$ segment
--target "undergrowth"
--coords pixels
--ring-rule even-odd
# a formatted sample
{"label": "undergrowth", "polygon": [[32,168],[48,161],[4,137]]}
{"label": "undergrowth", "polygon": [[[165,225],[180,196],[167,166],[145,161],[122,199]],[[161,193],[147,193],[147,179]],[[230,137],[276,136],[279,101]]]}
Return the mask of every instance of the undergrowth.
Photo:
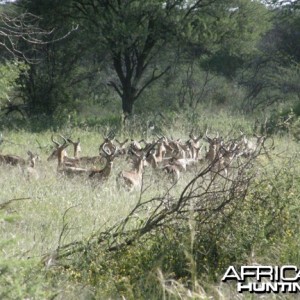
{"label": "undergrowth", "polygon": [[[207,221],[202,223],[202,216],[195,208],[190,208],[190,213],[181,218],[179,216],[123,247],[108,251],[111,238],[107,238],[107,243],[94,244],[95,237],[123,221],[139,201],[141,192],[137,191],[128,194],[126,190],[118,190],[115,179],[120,170],[128,168],[126,162],[120,160],[115,165],[111,178],[102,185],[93,185],[85,178],[68,178],[56,176],[56,162],[46,162],[51,150],[51,130],[38,133],[4,130],[1,152],[24,156],[28,149],[37,152],[42,156],[38,166],[39,180],[25,180],[22,168],[0,166],[0,229],[1,233],[0,288],[0,299],[121,299],[239,299],[234,286],[219,281],[230,264],[236,266],[257,264],[268,265],[300,265],[299,201],[300,189],[299,156],[296,143],[287,136],[279,137],[273,135],[275,148],[257,158],[253,168],[255,175],[248,188],[245,196]],[[127,128],[115,127],[102,128],[102,133],[96,128],[80,129],[69,125],[61,129],[60,133],[81,138],[83,155],[95,155],[104,135],[113,129],[118,137],[147,138],[151,140],[156,134],[185,139],[195,123],[196,131],[204,133],[207,128],[212,136],[218,132],[225,137],[238,135],[240,129],[250,135],[253,131],[253,123],[242,116],[229,119],[226,112],[220,112],[219,118],[193,116],[193,123],[186,122],[186,117],[175,113],[148,121],[156,125],[152,130],[138,117],[131,122],[135,125]],[[147,199],[163,196],[166,190],[172,186],[167,177],[153,173],[147,169],[144,186],[148,188],[143,196]],[[149,207],[138,214],[133,214],[128,230],[142,229],[153,207]],[[59,260],[55,255],[57,249],[73,243],[83,245],[82,250]],[[172,198],[177,199],[198,170],[185,174],[173,189]],[[246,294],[242,297],[251,299],[251,295]],[[11,199],[21,199],[7,203]]]}

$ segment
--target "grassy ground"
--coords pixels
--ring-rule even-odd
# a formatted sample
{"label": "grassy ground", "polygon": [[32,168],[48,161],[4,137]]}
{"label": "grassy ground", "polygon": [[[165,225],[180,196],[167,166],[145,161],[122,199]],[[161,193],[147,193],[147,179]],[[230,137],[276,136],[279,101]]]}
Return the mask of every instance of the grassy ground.
{"label": "grassy ground", "polygon": [[[27,150],[39,153],[41,160],[37,165],[38,179],[24,177],[24,169],[18,167],[0,166],[0,204],[13,199],[20,199],[9,204],[0,210],[1,255],[0,260],[0,299],[80,299],[127,298],[164,299],[206,299],[217,298],[221,299],[240,298],[255,299],[250,295],[235,295],[234,288],[228,285],[220,284],[220,272],[213,279],[204,274],[197,276],[193,289],[187,287],[185,280],[161,271],[160,260],[156,260],[155,267],[151,272],[143,275],[151,282],[147,288],[143,287],[138,291],[138,284],[132,284],[133,275],[126,277],[126,270],[119,276],[115,273],[123,262],[123,268],[129,268],[125,263],[128,257],[139,257],[137,265],[141,265],[147,245],[140,247],[144,252],[125,255],[118,257],[102,255],[111,259],[111,267],[105,276],[96,275],[96,282],[90,282],[91,277],[75,268],[65,269],[46,267],[42,263],[44,255],[67,243],[86,240],[94,232],[108,228],[126,217],[141,196],[138,191],[129,193],[123,189],[117,189],[116,176],[121,170],[129,168],[129,164],[118,158],[115,162],[113,172],[107,183],[101,184],[90,182],[86,177],[68,178],[56,174],[56,161],[47,162],[47,158],[51,151],[51,132],[33,133],[21,131],[3,132],[4,143],[0,146],[2,154],[14,154],[26,157]],[[275,148],[272,153],[272,160],[262,157],[257,163],[257,167],[269,181],[259,192],[262,197],[268,198],[271,202],[264,207],[256,208],[259,215],[255,226],[250,227],[254,207],[242,207],[240,216],[231,223],[241,228],[237,236],[230,241],[221,234],[219,236],[224,245],[219,247],[219,253],[224,256],[224,262],[239,263],[251,262],[277,264],[295,264],[300,261],[298,248],[299,234],[296,229],[299,198],[297,186],[299,172],[292,174],[292,169],[299,165],[298,159],[299,155],[298,145],[287,135],[283,137],[275,137]],[[250,134],[254,123],[242,116],[231,116],[222,111],[217,115],[203,116],[195,121],[200,131],[207,127],[213,136],[217,131],[224,136],[238,135],[240,129]],[[262,220],[269,217],[265,210],[281,208],[276,216],[273,230],[281,226],[283,233],[281,241],[277,234],[270,236],[257,232],[266,239],[259,244],[259,236],[251,248],[252,256],[242,250],[234,249],[233,244],[244,245],[243,239],[247,240],[247,234],[258,228],[262,231],[269,230],[268,224],[262,224]],[[103,138],[97,131],[72,128],[64,128],[62,134],[71,134],[74,139],[80,137],[82,145],[82,155],[96,155]],[[144,196],[147,200],[161,194],[172,185],[167,177],[147,170],[144,184],[149,188]],[[192,125],[181,116],[175,115],[166,121],[171,125],[161,123],[160,129],[165,135],[186,139]],[[136,128],[118,133],[118,137],[143,137],[147,134],[150,139],[152,134],[145,131],[140,124],[140,120],[135,120]],[[179,194],[195,173],[186,173],[174,189],[174,195]],[[286,170],[278,177],[274,176],[278,170]],[[256,198],[255,191],[248,198]],[[292,205],[278,205],[286,201]],[[278,194],[272,189],[278,185]],[[193,258],[189,264],[191,274]],[[228,249],[223,249],[228,242]],[[143,273],[141,267],[137,272]]]}

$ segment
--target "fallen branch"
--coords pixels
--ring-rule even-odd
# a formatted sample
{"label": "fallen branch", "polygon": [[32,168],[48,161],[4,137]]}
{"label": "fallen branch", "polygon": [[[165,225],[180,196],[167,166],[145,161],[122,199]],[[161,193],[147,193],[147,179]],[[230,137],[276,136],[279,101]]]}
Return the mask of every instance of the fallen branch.
{"label": "fallen branch", "polygon": [[29,197],[27,198],[18,198],[12,199],[6,202],[0,204],[0,209],[4,209],[5,208],[10,204],[17,201],[30,200],[31,198]]}

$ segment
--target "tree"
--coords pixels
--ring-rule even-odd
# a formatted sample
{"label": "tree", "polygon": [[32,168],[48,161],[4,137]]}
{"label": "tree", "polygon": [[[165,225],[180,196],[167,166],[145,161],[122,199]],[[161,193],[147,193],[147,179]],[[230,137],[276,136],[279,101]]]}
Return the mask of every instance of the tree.
{"label": "tree", "polygon": [[[43,4],[30,0],[20,0],[16,2],[23,6],[29,12],[43,17],[39,22],[39,26],[46,28],[52,32],[49,37],[54,40],[58,37],[51,30],[59,27],[61,31],[74,24],[79,24],[79,29],[76,34],[60,43],[50,45],[46,44],[42,47],[43,53],[39,56],[45,65],[31,68],[38,73],[30,72],[35,79],[34,83],[49,99],[44,100],[50,110],[46,112],[51,115],[59,103],[67,98],[66,92],[74,82],[78,82],[85,78],[106,74],[106,84],[111,87],[121,97],[123,113],[130,115],[137,100],[141,98],[144,91],[168,72],[175,63],[185,63],[201,58],[209,68],[222,68],[224,73],[234,73],[234,69],[240,66],[241,60],[255,49],[255,42],[259,39],[265,23],[262,14],[256,14],[259,5],[256,1],[240,0],[166,0],[151,0],[147,1],[129,0],[124,1],[116,0],[89,0],[43,1]],[[30,89],[27,94],[33,99],[43,99],[42,95]],[[93,72],[77,72],[86,69],[97,70]],[[44,81],[45,86],[38,87]],[[73,92],[69,98],[75,98]],[[225,66],[224,60],[229,63]],[[76,88],[71,92],[80,90]]]}
{"label": "tree", "polygon": [[[2,59],[4,62],[1,67],[2,78],[0,84],[4,83],[5,87],[0,95],[0,97],[4,95],[3,99],[9,100],[9,104],[6,108],[8,112],[15,110],[21,111],[19,104],[13,103],[9,97],[13,89],[22,87],[24,93],[24,84],[20,85],[21,81],[34,82],[32,72],[41,60],[40,50],[43,48],[49,48],[59,41],[63,40],[73,32],[76,28],[70,26],[66,31],[57,33],[57,30],[41,26],[42,22],[40,17],[31,11],[30,12],[18,5],[20,1],[14,1],[14,3],[0,3],[0,46]],[[22,100],[26,105],[36,101],[38,94],[32,85],[27,91],[27,95],[31,95],[30,101]],[[24,76],[25,70],[28,71],[29,77]],[[14,62],[5,62],[10,60],[14,58]],[[11,70],[6,69],[8,65]],[[32,107],[29,104],[29,111]],[[21,80],[19,75],[22,75]],[[28,65],[26,67],[24,63]]]}
{"label": "tree", "polygon": [[272,12],[273,20],[272,26],[261,39],[258,47],[259,51],[252,58],[240,73],[237,79],[247,90],[244,108],[251,111],[257,108],[264,108],[280,101],[291,104],[292,102],[299,101],[300,94],[299,77],[300,56],[299,29],[300,21],[299,8],[296,2],[288,4],[287,2],[283,5],[278,5],[282,2],[274,1],[274,6],[271,6],[270,11]]}
{"label": "tree", "polygon": [[[173,0],[164,1],[160,0],[143,1],[131,0],[124,1],[112,0],[74,0],[72,5],[84,21],[83,25],[87,31],[93,33],[98,44],[109,53],[113,71],[116,76],[110,75],[108,79],[108,84],[113,87],[122,100],[122,109],[125,114],[131,114],[136,101],[147,87],[160,78],[168,71],[173,63],[170,59],[174,53],[174,48],[179,47],[181,51],[187,51],[197,56],[211,55],[225,48],[233,56],[241,51],[250,52],[262,31],[256,32],[257,27],[255,22],[263,23],[263,19],[259,20],[254,16],[258,3],[241,0],[203,0],[195,1]],[[169,53],[169,58],[160,62],[162,53]]]}
{"label": "tree", "polygon": [[173,38],[171,32],[176,24],[176,16],[175,12],[177,7],[176,2],[171,5],[169,0],[164,6],[164,1],[146,1],[146,2],[134,0],[126,1],[118,1],[112,0],[108,1],[74,0],[73,5],[78,11],[85,22],[84,25],[87,31],[92,32],[96,37],[100,47],[106,49],[110,56],[113,70],[117,76],[110,76],[107,83],[114,88],[122,100],[122,108],[125,114],[131,114],[135,102],[146,88],[166,73],[169,68],[168,64],[158,64],[157,59],[159,54],[170,39]]}
{"label": "tree", "polygon": [[39,62],[31,65],[28,71],[29,76],[23,79],[23,90],[31,115],[43,113],[50,117],[64,110],[66,106],[69,106],[69,110],[72,110],[74,95],[78,90],[73,87],[78,84],[77,79],[82,74],[78,65],[78,60],[82,58],[85,47],[80,44],[81,40],[77,37],[78,31],[73,34],[65,35],[73,25],[70,20],[64,17],[64,8],[66,7],[57,1],[50,1],[44,0],[43,2],[26,0],[21,0],[17,1],[18,8],[22,11],[29,11],[32,15],[39,15],[38,26],[44,28],[50,34],[38,45],[38,49],[24,46],[30,58]]}
{"label": "tree", "polygon": [[16,82],[22,72],[26,72],[26,65],[23,63],[16,61],[8,62],[8,61],[0,65],[0,103],[5,102],[10,102],[10,98],[15,89],[18,88],[18,84]]}
{"label": "tree", "polygon": [[37,16],[27,12],[20,13],[17,9],[13,9],[11,5],[7,4],[0,5],[0,22],[1,26],[0,35],[0,47],[4,49],[7,53],[11,54],[14,58],[20,58],[27,61],[30,61],[25,52],[20,49],[20,43],[24,42],[33,45],[39,44],[43,43],[42,39],[45,35],[49,35],[51,32],[43,30],[36,25],[39,18]]}
{"label": "tree", "polygon": [[271,26],[271,14],[267,7],[258,1],[238,0],[233,1],[224,1],[223,5],[221,4],[216,7],[211,8],[211,14],[215,20],[211,22],[210,30],[212,31],[215,38],[213,51],[202,60],[202,65],[204,69],[216,72],[233,80],[236,72],[251,60],[253,56],[257,55],[259,51],[258,43]]}

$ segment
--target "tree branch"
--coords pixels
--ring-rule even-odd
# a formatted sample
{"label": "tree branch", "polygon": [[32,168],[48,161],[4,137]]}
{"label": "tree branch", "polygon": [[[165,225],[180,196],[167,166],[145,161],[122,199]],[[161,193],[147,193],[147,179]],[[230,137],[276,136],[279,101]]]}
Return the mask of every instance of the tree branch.
{"label": "tree branch", "polygon": [[165,70],[158,75],[155,76],[155,68],[153,71],[151,78],[147,81],[146,82],[136,95],[134,98],[135,99],[137,99],[144,90],[152,83],[164,75],[171,67],[169,65]]}

